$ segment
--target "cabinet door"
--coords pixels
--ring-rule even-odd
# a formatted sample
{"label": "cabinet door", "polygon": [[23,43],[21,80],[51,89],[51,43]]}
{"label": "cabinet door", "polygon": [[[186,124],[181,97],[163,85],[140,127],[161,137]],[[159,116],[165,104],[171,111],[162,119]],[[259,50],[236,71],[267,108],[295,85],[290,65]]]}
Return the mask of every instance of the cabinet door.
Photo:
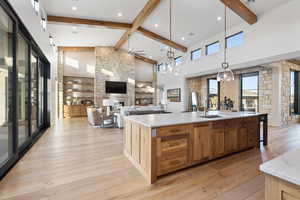
{"label": "cabinet door", "polygon": [[238,136],[240,128],[242,121],[241,119],[235,119],[233,120],[229,120],[225,121],[225,152],[228,153],[234,152],[238,151]]}
{"label": "cabinet door", "polygon": [[243,125],[239,128],[238,137],[238,150],[243,150],[248,148],[248,139],[247,126],[246,128],[245,124],[241,124]]}
{"label": "cabinet door", "polygon": [[193,129],[192,138],[192,162],[199,162],[209,160],[211,156],[211,141],[210,124],[208,123],[202,123],[200,124],[195,124]]}
{"label": "cabinet door", "polygon": [[156,158],[157,164],[157,175],[161,175],[180,169],[185,167],[188,165],[189,145],[189,137],[190,133],[184,133],[180,134],[168,136],[165,136],[157,137],[156,141],[156,145],[157,149],[156,148],[157,154]]}
{"label": "cabinet door", "polygon": [[257,146],[259,138],[259,130],[260,132],[259,119],[256,117],[252,117],[254,118],[248,118],[245,123],[246,127],[247,127],[248,141],[248,147],[253,147]]}
{"label": "cabinet door", "polygon": [[212,122],[211,133],[211,141],[212,147],[211,145],[212,151],[212,157],[214,158],[219,157],[223,155],[224,155],[225,149],[225,142],[224,125],[224,121],[215,121],[217,122]]}

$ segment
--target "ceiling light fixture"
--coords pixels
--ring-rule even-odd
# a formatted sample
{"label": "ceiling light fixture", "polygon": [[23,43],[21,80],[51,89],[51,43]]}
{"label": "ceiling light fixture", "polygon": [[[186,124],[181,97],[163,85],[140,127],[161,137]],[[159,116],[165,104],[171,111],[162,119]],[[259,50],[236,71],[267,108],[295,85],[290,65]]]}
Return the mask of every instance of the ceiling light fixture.
{"label": "ceiling light fixture", "polygon": [[184,41],[185,39],[185,37],[180,38]]}
{"label": "ceiling light fixture", "polygon": [[217,16],[217,20],[220,21],[222,20],[222,17],[219,16],[218,18]]}
{"label": "ceiling light fixture", "polygon": [[158,24],[154,24],[154,27],[157,28],[160,26]]}
{"label": "ceiling light fixture", "polygon": [[72,27],[73,30],[77,30],[77,27],[75,26]]}
{"label": "ceiling light fixture", "polygon": [[117,15],[118,17],[122,17],[123,15],[120,11]]}
{"label": "ceiling light fixture", "polygon": [[[227,50],[226,45],[224,45],[224,59],[223,63],[221,65],[222,69],[218,72],[217,76],[217,80],[220,81],[233,81],[234,79],[234,75],[231,69],[230,68],[229,63],[227,61]],[[224,38],[225,42],[224,44],[226,43],[227,31],[227,7],[225,4],[224,19],[225,23],[224,24],[225,31],[224,32]]]}
{"label": "ceiling light fixture", "polygon": [[53,46],[54,45],[54,41],[52,36],[50,34],[49,39],[50,45]]}
{"label": "ceiling light fixture", "polygon": [[73,11],[76,11],[77,9],[76,5],[75,7],[74,5],[72,8]]}

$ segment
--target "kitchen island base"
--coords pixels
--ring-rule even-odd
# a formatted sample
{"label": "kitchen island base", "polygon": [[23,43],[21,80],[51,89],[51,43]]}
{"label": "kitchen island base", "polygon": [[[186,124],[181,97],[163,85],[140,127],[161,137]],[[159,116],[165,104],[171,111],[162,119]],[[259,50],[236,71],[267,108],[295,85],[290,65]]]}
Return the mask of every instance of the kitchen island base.
{"label": "kitchen island base", "polygon": [[158,177],[169,173],[195,165],[203,163],[252,148],[259,147],[260,141],[260,116],[248,117],[210,121],[180,125],[175,125],[159,127],[150,127],[129,118],[125,118],[124,137],[124,153],[128,158],[147,180],[149,184],[155,183]]}

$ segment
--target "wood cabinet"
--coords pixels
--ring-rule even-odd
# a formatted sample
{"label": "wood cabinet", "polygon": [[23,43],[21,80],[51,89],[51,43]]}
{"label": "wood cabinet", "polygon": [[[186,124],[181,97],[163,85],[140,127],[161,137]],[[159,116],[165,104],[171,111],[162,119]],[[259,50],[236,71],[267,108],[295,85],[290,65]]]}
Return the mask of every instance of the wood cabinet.
{"label": "wood cabinet", "polygon": [[212,158],[216,158],[221,156],[224,155],[225,151],[225,125],[224,121],[217,121],[213,122],[210,123],[212,123],[211,128],[211,142]]}
{"label": "wood cabinet", "polygon": [[161,128],[157,130],[156,147],[156,158],[157,176],[162,175],[188,166],[189,162],[190,137],[191,131],[191,126],[175,126],[171,127]]}
{"label": "wood cabinet", "polygon": [[265,199],[268,200],[300,200],[300,186],[298,186],[275,177],[268,175],[266,175],[265,182]]}
{"label": "wood cabinet", "polygon": [[200,124],[195,124],[193,129],[192,136],[192,162],[195,163],[208,160],[210,159],[212,155],[211,142],[211,136],[212,135],[208,134],[210,130],[210,123],[198,123]]}
{"label": "wood cabinet", "polygon": [[124,151],[131,161],[141,172],[147,179],[149,183],[154,183],[158,176],[164,175],[177,170],[218,158],[237,152],[254,147],[259,143],[259,117],[250,117],[248,118],[240,118],[232,120],[220,120],[182,125],[177,125],[165,127],[151,128],[145,126],[141,123],[131,120],[125,118],[124,143]]}
{"label": "wood cabinet", "polygon": [[87,115],[87,106],[83,105],[64,105],[64,117],[67,118],[82,117],[86,117]]}

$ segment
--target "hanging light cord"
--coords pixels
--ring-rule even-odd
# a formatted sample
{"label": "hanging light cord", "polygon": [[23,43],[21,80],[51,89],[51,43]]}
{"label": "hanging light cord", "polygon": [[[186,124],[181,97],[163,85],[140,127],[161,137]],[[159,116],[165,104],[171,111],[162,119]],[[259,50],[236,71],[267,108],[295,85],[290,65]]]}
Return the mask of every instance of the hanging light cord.
{"label": "hanging light cord", "polygon": [[224,30],[225,30],[224,33],[224,41],[225,39],[224,46],[224,63],[228,62],[227,61],[227,49],[226,44],[227,30],[227,7],[225,4],[224,17],[224,22],[225,20],[224,27],[225,25]]}
{"label": "hanging light cord", "polygon": [[[170,27],[169,25],[170,31],[169,29],[170,32],[169,33],[170,41],[172,41],[172,0],[170,0],[170,4],[169,13],[170,17],[169,15],[170,18],[169,19]],[[171,46],[170,49],[171,51]]]}

